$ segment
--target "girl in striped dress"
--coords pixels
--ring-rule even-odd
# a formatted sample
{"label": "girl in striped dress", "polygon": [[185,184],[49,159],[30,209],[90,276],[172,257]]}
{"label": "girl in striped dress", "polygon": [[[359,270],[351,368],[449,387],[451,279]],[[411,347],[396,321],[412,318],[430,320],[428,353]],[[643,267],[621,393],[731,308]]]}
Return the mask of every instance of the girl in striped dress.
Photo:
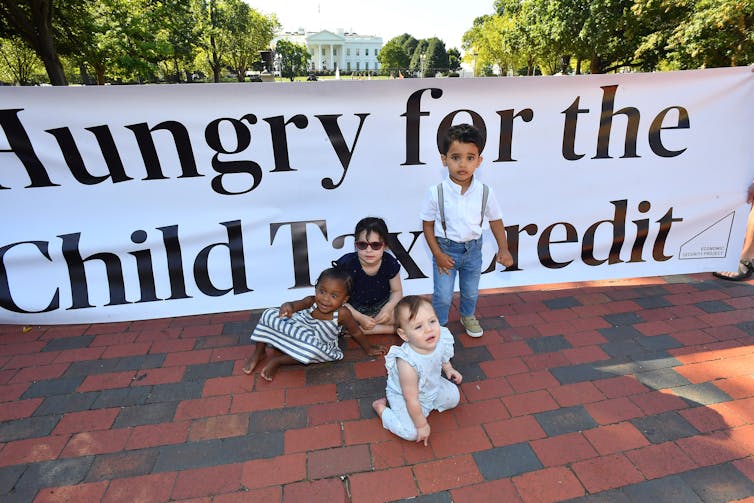
{"label": "girl in striped dress", "polygon": [[352,282],[350,277],[346,271],[330,268],[321,273],[315,285],[315,294],[296,301],[283,303],[279,308],[270,308],[263,312],[251,338],[256,344],[254,352],[243,366],[243,373],[250,374],[265,357],[267,344],[273,347],[273,355],[259,373],[265,380],[272,381],[280,365],[318,363],[343,359],[343,354],[337,342],[341,324],[348,332],[371,357],[385,354],[386,348],[382,345],[373,345],[369,343],[345,304],[349,298]]}

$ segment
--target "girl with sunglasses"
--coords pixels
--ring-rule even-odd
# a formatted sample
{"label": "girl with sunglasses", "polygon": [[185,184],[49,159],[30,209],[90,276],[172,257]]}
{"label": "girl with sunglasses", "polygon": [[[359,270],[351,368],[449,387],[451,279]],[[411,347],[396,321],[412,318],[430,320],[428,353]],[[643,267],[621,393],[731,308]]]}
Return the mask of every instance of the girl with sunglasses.
{"label": "girl with sunglasses", "polygon": [[395,333],[393,314],[394,307],[403,296],[401,281],[399,274],[400,264],[392,254],[384,252],[388,249],[389,232],[383,219],[375,217],[368,217],[361,220],[356,224],[354,235],[356,251],[344,255],[332,263],[334,267],[347,271],[353,281],[353,288],[347,307],[351,310],[353,317],[365,334],[391,334]]}

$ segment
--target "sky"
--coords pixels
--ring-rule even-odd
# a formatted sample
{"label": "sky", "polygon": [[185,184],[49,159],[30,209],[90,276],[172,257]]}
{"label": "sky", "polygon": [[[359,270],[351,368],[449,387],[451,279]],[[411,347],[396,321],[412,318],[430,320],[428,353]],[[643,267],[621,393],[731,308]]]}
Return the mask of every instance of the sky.
{"label": "sky", "polygon": [[328,30],[335,31],[340,28],[363,35],[373,35],[382,37],[384,44],[392,38],[406,32],[418,39],[436,37],[444,41],[446,48],[456,47],[460,50],[463,33],[471,28],[475,18],[493,12],[493,0],[307,0],[245,0],[254,8],[265,14],[275,13],[285,31],[294,31],[300,28],[310,31]]}

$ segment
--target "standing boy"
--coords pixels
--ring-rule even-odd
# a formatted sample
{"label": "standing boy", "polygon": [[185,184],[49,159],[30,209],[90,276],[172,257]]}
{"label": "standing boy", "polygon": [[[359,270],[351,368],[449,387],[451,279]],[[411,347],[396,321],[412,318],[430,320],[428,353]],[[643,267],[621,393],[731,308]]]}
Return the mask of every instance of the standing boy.
{"label": "standing boy", "polygon": [[439,185],[430,187],[420,213],[425,238],[433,255],[433,305],[441,325],[446,326],[457,272],[459,277],[460,297],[460,318],[466,332],[470,337],[482,337],[483,330],[475,315],[482,264],[482,225],[484,217],[488,218],[490,227],[498,246],[496,261],[506,266],[513,266],[513,259],[509,251],[500,208],[492,190],[473,176],[482,161],[481,152],[483,141],[480,131],[468,124],[460,124],[449,128],[441,146],[441,161],[448,169],[448,177]]}

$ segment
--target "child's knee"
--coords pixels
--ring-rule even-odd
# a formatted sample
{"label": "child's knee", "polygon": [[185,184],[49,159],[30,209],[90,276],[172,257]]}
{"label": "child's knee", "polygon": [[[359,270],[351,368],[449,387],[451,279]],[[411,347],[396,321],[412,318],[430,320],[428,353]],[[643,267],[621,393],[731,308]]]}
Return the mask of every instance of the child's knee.
{"label": "child's knee", "polygon": [[447,380],[442,380],[441,389],[436,401],[436,409],[440,412],[456,407],[460,401],[460,392],[457,385]]}
{"label": "child's knee", "polygon": [[411,441],[415,441],[418,433],[410,418],[407,414],[403,418],[403,414],[396,414],[396,412],[389,407],[386,407],[383,411],[380,417],[384,428],[403,439]]}

